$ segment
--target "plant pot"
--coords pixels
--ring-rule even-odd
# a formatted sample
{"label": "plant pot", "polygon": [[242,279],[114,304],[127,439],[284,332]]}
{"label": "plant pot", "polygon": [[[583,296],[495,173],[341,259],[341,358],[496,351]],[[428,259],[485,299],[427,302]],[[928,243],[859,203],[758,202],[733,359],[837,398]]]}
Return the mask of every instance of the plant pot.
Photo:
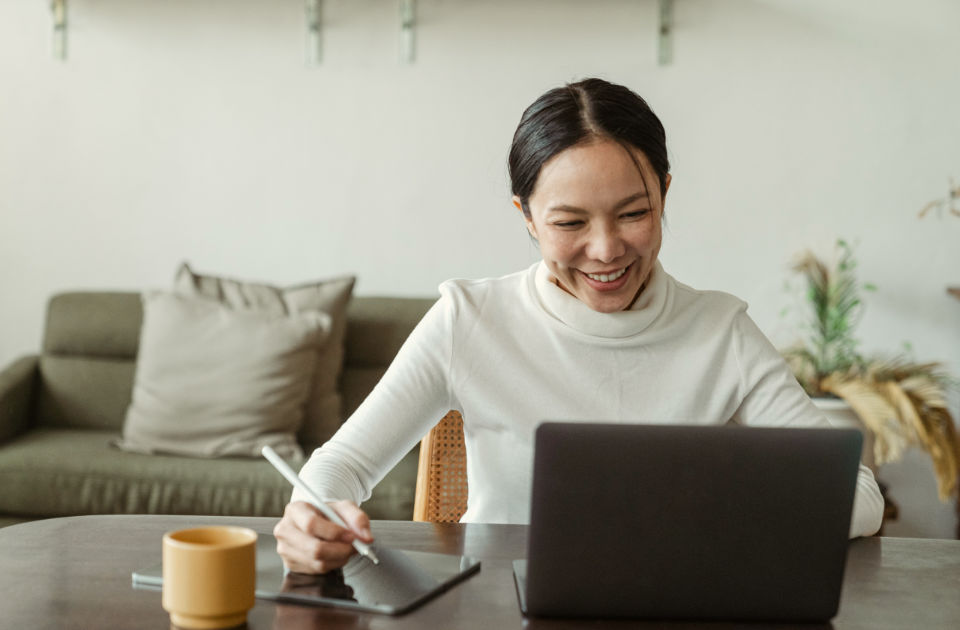
{"label": "plant pot", "polygon": [[867,429],[851,406],[841,398],[811,398],[812,402],[823,412],[832,426],[839,428],[855,428],[861,431],[864,438],[861,462],[873,471],[876,477],[877,471],[874,456],[874,441],[873,434]]}

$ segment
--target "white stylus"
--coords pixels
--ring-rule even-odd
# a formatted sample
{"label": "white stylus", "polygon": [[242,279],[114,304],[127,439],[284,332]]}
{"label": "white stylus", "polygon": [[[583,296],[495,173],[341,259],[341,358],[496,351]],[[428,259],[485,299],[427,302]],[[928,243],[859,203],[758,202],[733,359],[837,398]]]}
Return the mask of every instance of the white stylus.
{"label": "white stylus", "polygon": [[[311,490],[299,477],[295,471],[269,446],[264,446],[261,451],[263,455],[291,484],[309,497],[311,503],[317,507],[325,517],[339,526],[350,529],[340,516]],[[371,560],[375,564],[379,564],[379,560],[371,546],[355,537],[352,544],[356,551]]]}

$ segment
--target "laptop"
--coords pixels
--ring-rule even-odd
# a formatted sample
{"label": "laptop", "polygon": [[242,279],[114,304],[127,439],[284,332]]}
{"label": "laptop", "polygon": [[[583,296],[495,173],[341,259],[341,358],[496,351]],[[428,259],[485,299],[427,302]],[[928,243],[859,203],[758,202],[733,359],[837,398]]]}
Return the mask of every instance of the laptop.
{"label": "laptop", "polygon": [[826,622],[838,611],[863,436],[856,429],[768,428],[725,426],[678,426],[545,422],[536,431],[531,513],[527,559],[514,562],[514,575],[521,611],[530,616],[558,617],[791,622]]}

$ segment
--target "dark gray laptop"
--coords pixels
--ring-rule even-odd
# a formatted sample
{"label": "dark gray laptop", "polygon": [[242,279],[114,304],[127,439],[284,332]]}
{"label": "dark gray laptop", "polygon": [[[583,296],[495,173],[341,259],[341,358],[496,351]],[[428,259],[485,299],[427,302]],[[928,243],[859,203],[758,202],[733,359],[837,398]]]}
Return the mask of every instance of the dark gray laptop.
{"label": "dark gray laptop", "polygon": [[862,439],[857,430],[676,426],[547,422],[537,430],[527,559],[513,563],[521,610],[531,616],[804,622],[825,622],[838,612]]}

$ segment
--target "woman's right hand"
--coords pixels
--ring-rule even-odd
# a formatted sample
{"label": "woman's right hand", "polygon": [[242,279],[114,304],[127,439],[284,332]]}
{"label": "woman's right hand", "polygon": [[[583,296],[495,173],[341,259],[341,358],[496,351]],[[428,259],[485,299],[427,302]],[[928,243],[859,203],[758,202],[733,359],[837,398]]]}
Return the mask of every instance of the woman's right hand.
{"label": "woman's right hand", "polygon": [[272,532],[277,539],[277,550],[288,570],[299,573],[320,574],[343,567],[355,551],[351,543],[357,538],[367,543],[373,543],[368,516],[352,501],[330,502],[330,506],[346,522],[350,529],[339,526],[329,520],[312,504],[300,500],[287,504],[283,516]]}

